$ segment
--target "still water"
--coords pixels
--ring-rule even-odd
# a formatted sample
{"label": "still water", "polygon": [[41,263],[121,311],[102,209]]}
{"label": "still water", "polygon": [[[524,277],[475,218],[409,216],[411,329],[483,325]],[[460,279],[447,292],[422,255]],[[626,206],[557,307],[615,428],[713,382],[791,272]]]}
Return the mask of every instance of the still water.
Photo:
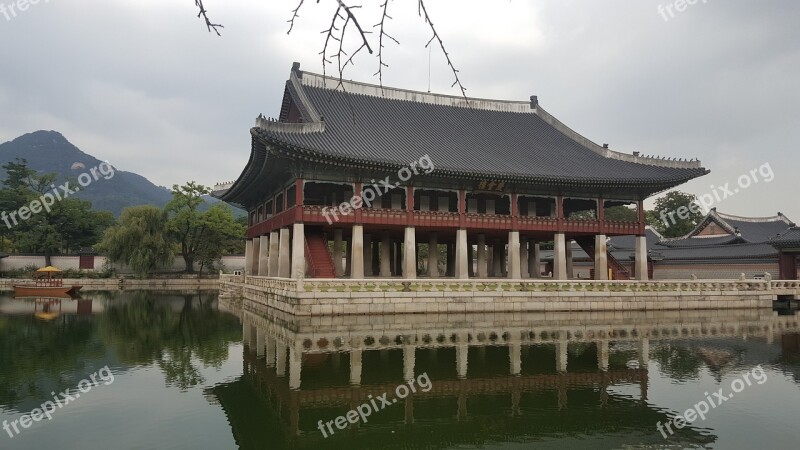
{"label": "still water", "polygon": [[478,314],[447,314],[297,318],[247,302],[218,299],[216,293],[86,293],[81,300],[0,299],[0,449],[185,449],[378,448],[603,449],[644,448],[795,449],[800,447],[800,324],[797,316],[758,311]]}

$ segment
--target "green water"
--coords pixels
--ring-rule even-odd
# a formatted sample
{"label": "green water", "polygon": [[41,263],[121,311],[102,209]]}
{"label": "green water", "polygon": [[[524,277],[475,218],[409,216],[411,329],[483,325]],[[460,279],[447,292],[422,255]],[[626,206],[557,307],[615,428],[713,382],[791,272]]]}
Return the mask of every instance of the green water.
{"label": "green water", "polygon": [[[0,420],[9,430],[0,430],[0,449],[195,449],[366,448],[387,449],[490,448],[494,449],[561,448],[611,449],[646,448],[794,449],[800,447],[800,428],[797,423],[800,395],[800,333],[797,317],[765,311],[643,313],[595,313],[366,316],[327,318],[297,318],[253,304],[219,299],[215,293],[85,293],[83,300],[14,299],[0,296]],[[655,428],[701,402],[717,402],[704,416],[670,434]],[[355,424],[335,420],[360,407],[370,409],[366,424],[354,412]],[[51,419],[34,412],[48,401]],[[388,401],[372,409],[369,402],[385,394]],[[414,391],[398,399],[413,378]],[[40,421],[25,419],[33,412]],[[721,389],[725,402],[714,396]]]}

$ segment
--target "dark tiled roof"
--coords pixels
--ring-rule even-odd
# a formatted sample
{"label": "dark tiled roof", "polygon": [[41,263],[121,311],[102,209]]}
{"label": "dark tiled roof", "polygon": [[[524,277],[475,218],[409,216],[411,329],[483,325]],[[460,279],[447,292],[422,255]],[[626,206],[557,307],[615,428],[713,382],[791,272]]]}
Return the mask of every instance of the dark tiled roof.
{"label": "dark tiled roof", "polygon": [[780,235],[772,238],[769,242],[773,247],[781,249],[790,248],[800,248],[800,227],[793,227],[784,232]]}
{"label": "dark tiled roof", "polygon": [[[682,238],[661,240],[660,244],[669,247],[698,247],[744,243],[766,243],[772,238],[784,232],[794,225],[789,219],[781,214],[773,217],[751,218],[735,216],[718,212],[713,208],[709,213],[692,232]],[[729,233],[729,235],[710,237],[699,236],[700,232],[711,223],[715,223],[721,228]]]}
{"label": "dark tiled roof", "polygon": [[664,240],[660,242],[660,245],[667,247],[701,247],[710,246],[725,245],[745,242],[744,240],[734,235],[726,235],[728,236],[708,237],[696,237],[672,240]]}
{"label": "dark tiled roof", "polygon": [[777,252],[773,247],[768,244],[738,244],[691,248],[672,248],[656,246],[653,251],[663,257],[665,261],[700,260],[738,259],[742,260],[765,259],[777,258]]}
{"label": "dark tiled roof", "polygon": [[324,131],[278,126],[259,126],[253,129],[254,135],[270,143],[283,145],[305,153],[359,163],[376,163],[406,165],[428,153],[439,171],[479,176],[494,176],[502,179],[601,186],[643,187],[646,192],[655,192],[656,187],[673,186],[708,173],[698,162],[675,161],[618,154],[599,147],[569,130],[539,107],[533,110],[530,103],[470,100],[470,107],[464,107],[464,99],[386,88],[383,97],[375,86],[347,82],[347,92],[331,90],[338,82],[329,78],[325,87],[321,76],[294,70],[286,91],[307,123],[324,121]]}

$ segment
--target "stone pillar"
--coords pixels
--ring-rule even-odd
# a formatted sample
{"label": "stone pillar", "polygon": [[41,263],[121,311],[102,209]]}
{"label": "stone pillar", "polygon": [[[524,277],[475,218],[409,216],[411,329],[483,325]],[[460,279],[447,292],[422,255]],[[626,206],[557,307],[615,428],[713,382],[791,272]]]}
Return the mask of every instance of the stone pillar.
{"label": "stone pillar", "polygon": [[530,273],[531,278],[537,279],[541,277],[541,245],[533,240],[529,241],[530,250],[528,254],[529,261],[528,266]]}
{"label": "stone pillar", "polygon": [[258,276],[260,270],[259,268],[260,252],[261,254],[260,247],[261,243],[260,236],[252,240],[252,248],[251,257],[253,261],[251,263],[251,275]]}
{"label": "stone pillar", "polygon": [[431,232],[429,239],[428,262],[428,276],[431,278],[438,278],[439,276],[438,259],[439,261],[438,242],[438,236],[436,232]]}
{"label": "stone pillar", "polygon": [[602,371],[608,371],[609,363],[609,341],[606,340],[596,341],[597,350],[598,364],[598,368]]}
{"label": "stone pillar", "polygon": [[277,276],[283,278],[289,278],[291,274],[290,257],[291,248],[290,237],[290,232],[288,228],[282,228],[280,231],[280,241],[278,261],[278,272]]}
{"label": "stone pillar", "polygon": [[296,390],[300,389],[301,384],[302,362],[302,353],[293,347],[289,347],[289,388],[292,390]]}
{"label": "stone pillar", "polygon": [[343,261],[342,244],[342,239],[343,233],[341,229],[335,229],[334,232],[333,259],[335,275],[338,279],[344,275]]}
{"label": "stone pillar", "polygon": [[253,275],[253,255],[254,245],[252,239],[246,239],[245,256],[245,275]]}
{"label": "stone pillar", "polygon": [[296,223],[293,227],[293,236],[292,241],[293,245],[292,252],[292,258],[291,262],[292,266],[291,277],[294,279],[301,279],[305,278],[306,269],[305,252],[305,247],[304,224],[300,223]]}
{"label": "stone pillar", "polygon": [[350,352],[350,385],[361,385],[362,369],[362,349],[352,349]]}
{"label": "stone pillar", "polygon": [[266,346],[265,339],[265,331],[260,328],[257,328],[256,333],[257,337],[256,342],[256,354],[258,358],[265,357],[265,350]]}
{"label": "stone pillar", "polygon": [[275,339],[266,336],[266,344],[265,348],[266,362],[266,367],[271,368],[275,367],[276,357],[276,343]]}
{"label": "stone pillar", "polygon": [[509,346],[510,368],[510,375],[521,375],[521,344],[518,342],[512,342]]}
{"label": "stone pillar", "polygon": [[607,240],[605,235],[597,235],[595,238],[595,249],[594,262],[595,280],[608,280],[608,259]]}
{"label": "stone pillar", "polygon": [[509,231],[508,256],[508,278],[517,280],[522,278],[521,273],[520,237],[518,231]]}
{"label": "stone pillar", "polygon": [[467,252],[468,248],[467,229],[458,229],[456,236],[455,263],[455,267],[454,276],[458,279],[469,279],[468,260]]}
{"label": "stone pillar", "polygon": [[648,281],[649,279],[647,258],[648,256],[646,236],[636,236],[636,248],[635,259],[636,271],[636,279],[642,281]]}
{"label": "stone pillar", "polygon": [[554,237],[554,252],[553,256],[554,260],[553,269],[553,280],[567,280],[566,242],[564,233],[556,233]]}
{"label": "stone pillar", "polygon": [[572,244],[572,240],[566,242],[565,250],[567,270],[567,280],[575,278],[574,265],[573,253]]}
{"label": "stone pillar", "polygon": [[383,233],[382,240],[380,246],[380,276],[386,278],[391,277],[391,241],[390,236],[388,231]]}
{"label": "stone pillar", "polygon": [[279,256],[280,252],[279,231],[272,231],[270,234],[269,266],[268,276],[275,277],[279,276]]}
{"label": "stone pillar", "polygon": [[415,378],[414,369],[415,371],[415,356],[416,346],[412,345],[403,345],[404,380],[408,382]]}
{"label": "stone pillar", "polygon": [[276,375],[279,377],[283,377],[286,375],[287,355],[287,349],[285,344],[280,341],[276,341],[276,348],[277,349],[276,356]]}
{"label": "stone pillar", "polygon": [[520,244],[520,257],[521,275],[523,279],[530,278],[529,257],[529,245],[528,239],[521,239]]}
{"label": "stone pillar", "polygon": [[403,270],[404,278],[408,280],[416,279],[417,275],[417,267],[416,244],[415,227],[405,227],[403,261]]}
{"label": "stone pillar", "polygon": [[351,246],[349,254],[351,255],[350,262],[351,260],[351,266],[350,277],[354,279],[363,279],[365,274],[364,275],[365,257],[366,253],[364,249],[363,225],[354,225],[352,231]]}
{"label": "stone pillar", "polygon": [[265,235],[260,237],[260,246],[258,270],[258,276],[268,276],[269,272],[269,253],[270,245],[269,236]]}
{"label": "stone pillar", "polygon": [[557,370],[560,372],[567,372],[568,366],[568,342],[565,340],[559,340],[556,344],[556,355],[557,359],[556,364]]}
{"label": "stone pillar", "polygon": [[[374,274],[373,270],[372,245],[372,236],[373,235],[369,234],[364,235],[363,252],[363,261],[365,276],[373,276]],[[363,232],[363,225],[362,230]]]}
{"label": "stone pillar", "polygon": [[640,368],[647,368],[649,361],[649,338],[641,338],[638,342],[638,352],[639,362]]}
{"label": "stone pillar", "polygon": [[477,257],[477,277],[483,279],[488,277],[487,264],[487,251],[485,239],[485,234],[478,234]]}

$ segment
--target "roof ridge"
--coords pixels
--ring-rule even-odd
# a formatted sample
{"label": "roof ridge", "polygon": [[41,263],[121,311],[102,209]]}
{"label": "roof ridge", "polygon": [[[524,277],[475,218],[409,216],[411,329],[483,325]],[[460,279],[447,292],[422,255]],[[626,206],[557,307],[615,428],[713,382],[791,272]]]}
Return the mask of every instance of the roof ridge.
{"label": "roof ridge", "polygon": [[721,219],[726,220],[734,220],[743,222],[756,223],[762,223],[777,222],[781,221],[788,224],[793,223],[788,218],[781,213],[775,216],[755,217],[747,217],[717,212],[717,214]]}

